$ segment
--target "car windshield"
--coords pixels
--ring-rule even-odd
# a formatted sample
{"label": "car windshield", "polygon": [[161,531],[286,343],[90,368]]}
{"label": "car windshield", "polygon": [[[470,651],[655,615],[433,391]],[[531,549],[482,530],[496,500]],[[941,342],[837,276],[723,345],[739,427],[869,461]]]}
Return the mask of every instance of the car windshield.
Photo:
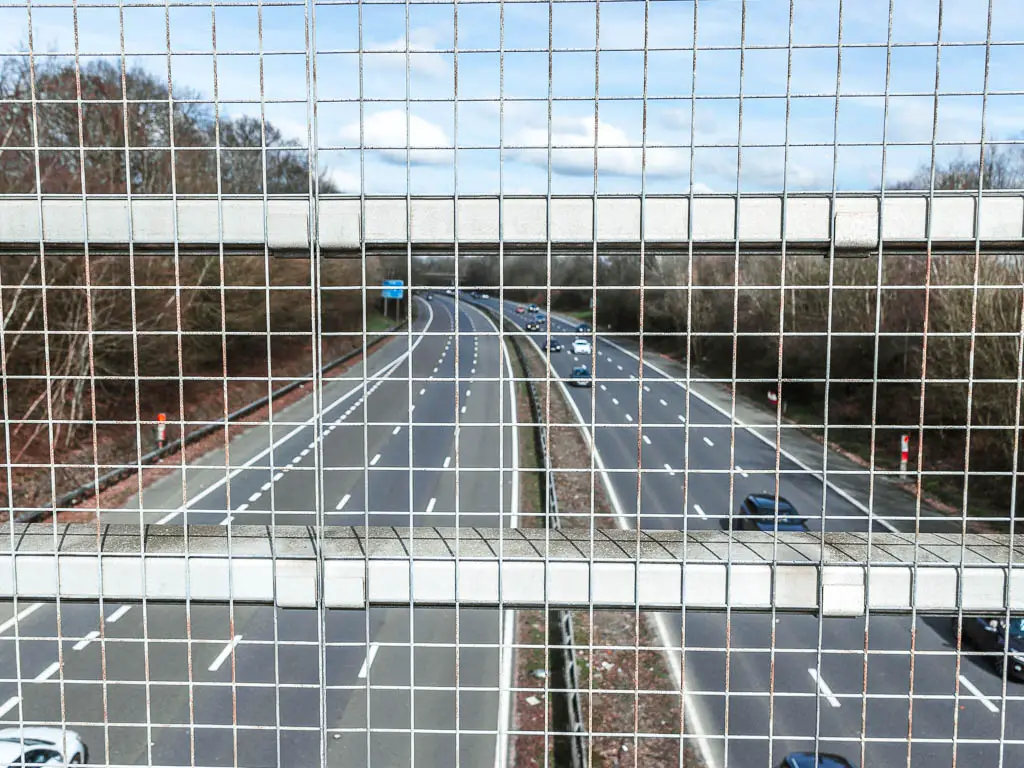
{"label": "car windshield", "polygon": [[1024,638],[1024,617],[1014,617],[1010,619],[1008,628],[1009,632],[1009,635],[1018,638]]}

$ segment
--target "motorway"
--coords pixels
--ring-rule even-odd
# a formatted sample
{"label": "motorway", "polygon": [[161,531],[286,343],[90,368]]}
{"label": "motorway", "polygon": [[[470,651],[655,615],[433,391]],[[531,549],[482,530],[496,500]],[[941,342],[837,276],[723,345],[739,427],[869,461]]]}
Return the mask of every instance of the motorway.
{"label": "motorway", "polygon": [[[252,606],[124,605],[109,603],[8,604],[0,616],[0,721],[66,722],[85,736],[93,762],[115,765],[166,764],[272,766],[326,761],[330,765],[494,765],[508,615],[485,610],[298,611]],[[362,365],[325,381],[319,405],[310,397],[274,413],[274,425],[246,425],[225,451],[216,451],[154,483],[122,509],[103,512],[105,522],[311,524],[321,515],[326,524],[515,525],[518,463],[507,358],[491,323],[473,305],[438,296],[421,306],[411,332],[383,345]],[[687,719],[712,768],[775,766],[788,751],[818,748],[843,754],[856,766],[1024,765],[1024,687],[1010,681],[1006,690],[987,664],[968,654],[959,665],[948,619],[873,614],[857,619],[691,611],[660,616],[666,644],[683,648]],[[766,431],[731,425],[728,409],[708,384],[678,385],[686,371],[656,357],[641,368],[632,342],[599,337],[590,361],[563,352],[550,355],[553,374],[565,378],[577,362],[588,362],[596,376],[594,389],[569,389],[581,422],[588,424],[622,525],[695,530],[716,527],[746,494],[775,487],[777,450],[762,439]],[[818,530],[866,530],[867,477],[818,479],[809,438],[786,433],[778,486]],[[872,527],[912,530],[910,499],[878,487]],[[554,317],[553,330],[571,342],[574,321]],[[959,524],[928,517],[931,530],[956,530]],[[506,305],[506,330],[524,322]]]}
{"label": "motorway", "polygon": [[[0,723],[66,724],[81,733],[90,749],[90,762],[112,765],[270,766],[312,764],[389,766],[422,765],[490,766],[496,763],[498,720],[507,721],[509,656],[499,649],[510,641],[513,613],[494,610],[374,609],[365,612],[289,610],[247,605],[123,605],[108,603],[8,604],[0,618]],[[324,381],[319,404],[310,396],[273,414],[273,424],[246,425],[227,446],[158,480],[120,509],[101,510],[102,522],[182,524],[315,524],[321,516],[327,525],[515,525],[518,506],[518,461],[510,362],[493,326],[481,311],[441,298],[420,302],[412,330],[381,346],[362,364]]]}
{"label": "motorway", "polygon": [[[683,660],[688,718],[711,768],[763,768],[777,765],[787,752],[816,749],[842,754],[856,766],[1024,765],[1024,686],[1010,681],[1003,699],[1001,680],[984,660],[966,654],[957,669],[956,640],[950,619],[884,615],[820,620],[812,615],[685,612],[660,616],[667,646],[686,649]],[[820,469],[821,446],[791,430],[786,432],[776,474],[777,447],[757,435],[775,432],[733,427],[728,403],[724,409],[709,385],[679,386],[686,369],[646,353],[641,369],[636,344],[591,333],[593,355],[575,357],[570,350],[577,320],[552,315],[548,332],[562,341],[567,351],[547,355],[553,380],[568,378],[574,365],[587,364],[595,376],[593,389],[567,388],[580,420],[591,431],[620,524],[634,527],[696,530],[717,527],[747,494],[776,489],[797,506],[813,530],[914,530],[911,497],[880,487],[869,523],[867,474],[825,484],[813,470]],[[483,302],[506,316],[506,325],[524,325],[528,316],[515,314],[515,304],[489,299]],[[925,509],[921,530],[959,532],[960,522],[944,521]],[[546,332],[528,334],[540,355]],[[860,497],[850,491],[858,479],[864,484]],[[818,467],[804,460],[818,454]]]}

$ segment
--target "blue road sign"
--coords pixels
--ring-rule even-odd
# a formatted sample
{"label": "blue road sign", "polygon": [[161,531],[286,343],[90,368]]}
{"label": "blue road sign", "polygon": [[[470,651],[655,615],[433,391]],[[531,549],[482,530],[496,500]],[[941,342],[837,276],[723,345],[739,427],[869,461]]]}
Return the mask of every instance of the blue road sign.
{"label": "blue road sign", "polygon": [[395,279],[383,281],[384,288],[383,291],[383,297],[389,299],[402,299],[403,295],[403,291],[404,281]]}

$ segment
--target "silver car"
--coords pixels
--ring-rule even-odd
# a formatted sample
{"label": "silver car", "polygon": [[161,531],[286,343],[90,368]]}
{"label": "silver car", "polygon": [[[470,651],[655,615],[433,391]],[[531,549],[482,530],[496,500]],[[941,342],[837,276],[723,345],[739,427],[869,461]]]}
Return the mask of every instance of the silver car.
{"label": "silver car", "polygon": [[37,764],[62,766],[84,764],[88,761],[88,749],[77,732],[54,727],[25,727],[0,729],[0,766],[18,767]]}

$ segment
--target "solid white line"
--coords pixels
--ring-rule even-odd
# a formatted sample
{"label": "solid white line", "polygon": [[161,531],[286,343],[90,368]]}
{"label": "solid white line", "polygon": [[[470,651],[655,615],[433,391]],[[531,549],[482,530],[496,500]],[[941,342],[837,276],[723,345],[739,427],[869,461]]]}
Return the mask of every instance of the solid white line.
{"label": "solid white line", "polygon": [[367,656],[358,674],[359,679],[365,679],[368,675],[369,670],[373,663],[379,649],[379,643],[372,642],[368,650]]}
{"label": "solid white line", "polygon": [[962,685],[992,713],[999,713],[999,708],[986,696],[964,675],[960,675],[959,679]]}
{"label": "solid white line", "polygon": [[15,696],[10,698],[2,705],[0,705],[0,717],[2,717],[18,705],[21,697]]}
{"label": "solid white line", "polygon": [[211,664],[208,669],[209,671],[214,672],[218,670],[232,653],[232,652],[242,639],[243,635],[239,634],[240,635],[235,635]]}
{"label": "solid white line", "polygon": [[[384,366],[380,371],[361,380],[362,384],[341,396],[305,422],[295,427],[285,435],[239,466],[192,498],[173,513],[159,520],[156,524],[163,524],[182,512],[190,508],[260,460],[304,429],[315,424],[317,418],[322,418],[349,399],[362,392],[366,382],[373,380],[378,381],[390,375],[415,350],[425,337],[425,330],[419,333],[411,346],[393,361]],[[431,304],[426,302],[429,315],[424,328],[429,328],[435,316]],[[308,447],[312,449],[316,443],[315,439]]]}
{"label": "solid white line", "polygon": [[19,621],[27,617],[43,606],[40,602],[36,604],[30,604],[15,616],[12,617],[0,625],[0,634],[2,634],[15,625]]}
{"label": "solid white line", "polygon": [[394,435],[398,435],[399,434],[401,430],[401,426],[396,426],[393,431],[392,434]]}
{"label": "solid white line", "polygon": [[99,630],[93,630],[73,646],[73,650],[80,651],[86,648],[94,640],[99,637]]}
{"label": "solid white line", "polygon": [[714,444],[711,440],[711,439],[705,436],[704,438],[703,436],[703,441],[709,446],[714,446]]}
{"label": "solid white line", "polygon": [[431,498],[426,508],[426,514],[431,514],[436,504],[437,498]]}
{"label": "solid white line", "polygon": [[699,504],[694,504],[694,509],[702,518],[706,518],[706,514],[702,508]]}
{"label": "solid white line", "polygon": [[651,444],[651,440],[650,439],[647,435],[643,435],[642,438],[645,444],[649,445]]}
{"label": "solid white line", "polygon": [[351,499],[351,494],[345,494],[336,506],[336,510],[341,510],[347,503]]}
{"label": "solid white line", "polygon": [[451,458],[452,457],[448,456],[444,459],[443,466],[444,468],[448,468],[450,466]]}
{"label": "solid white line", "polygon": [[737,464],[736,469],[744,478],[748,478],[749,474],[741,467]]}
{"label": "solid white line", "polygon": [[379,462],[381,458],[381,454],[377,453],[373,458],[370,463],[371,466],[374,466]]}
{"label": "solid white line", "polygon": [[114,611],[106,620],[109,623],[115,623],[127,613],[131,609],[131,605],[123,605]]}
{"label": "solid white line", "polygon": [[834,694],[823,678],[819,676],[815,668],[809,668],[808,671],[813,680],[816,682],[817,686],[821,693],[827,700],[832,707],[838,708],[842,705],[839,700]]}
{"label": "solid white line", "polygon": [[53,662],[45,669],[35,677],[35,681],[45,681],[54,675],[60,668],[59,662]]}

